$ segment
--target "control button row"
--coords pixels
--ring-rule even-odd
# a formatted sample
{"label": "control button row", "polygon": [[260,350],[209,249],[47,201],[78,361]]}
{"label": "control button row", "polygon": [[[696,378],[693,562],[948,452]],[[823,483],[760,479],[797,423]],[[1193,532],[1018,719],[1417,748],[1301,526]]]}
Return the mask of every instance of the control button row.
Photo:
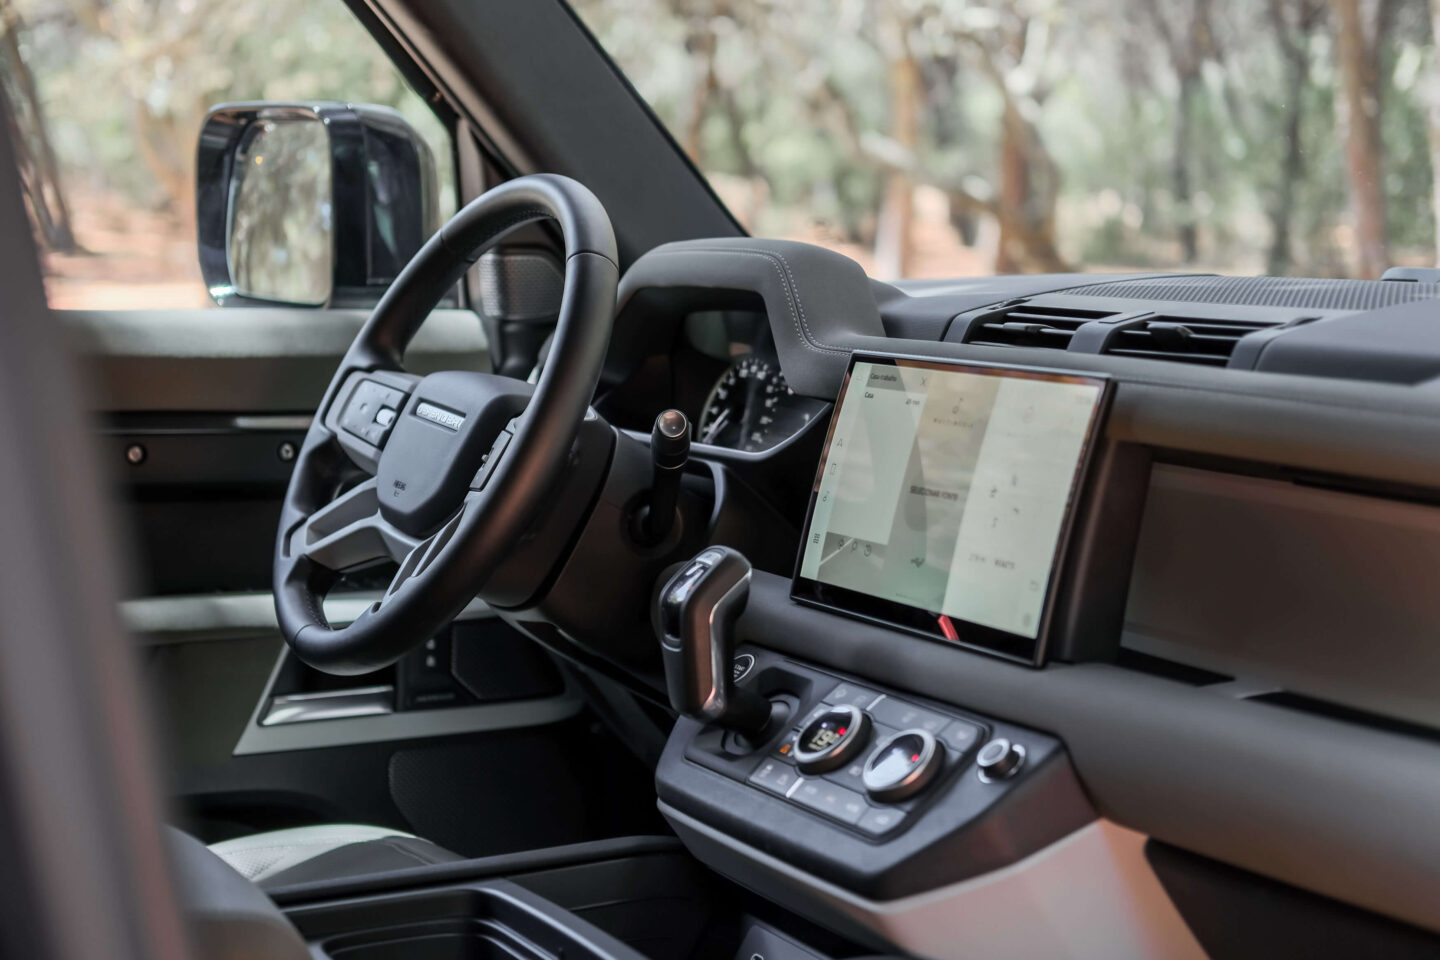
{"label": "control button row", "polygon": [[821,779],[802,778],[790,794],[790,799],[800,805],[817,811],[847,824],[856,825],[870,807],[861,794]]}
{"label": "control button row", "polygon": [[858,821],[857,826],[862,830],[872,835],[881,835],[899,826],[906,816],[905,812],[897,809],[873,807]]}
{"label": "control button row", "polygon": [[347,432],[377,447],[383,445],[405,401],[405,393],[374,380],[364,379],[355,387],[340,417],[340,425]]}
{"label": "control button row", "polygon": [[824,703],[832,705],[847,705],[865,709],[881,695],[878,691],[866,688],[843,680],[835,686],[822,699]]}
{"label": "control button row", "polygon": [[877,723],[900,729],[920,729],[935,735],[952,720],[948,717],[906,702],[892,698],[887,695],[871,706],[869,711]]}
{"label": "control button row", "polygon": [[825,774],[825,778],[836,784],[860,793],[865,793],[863,774],[866,763],[865,758],[860,758],[833,772]]}
{"label": "control button row", "polygon": [[789,765],[781,761],[766,758],[747,779],[750,783],[783,796],[793,787],[799,778],[799,774]]}
{"label": "control button row", "polygon": [[983,732],[982,728],[978,725],[965,720],[955,720],[936,734],[936,739],[943,744],[958,757],[962,756],[978,743]]}
{"label": "control button row", "polygon": [[898,826],[906,815],[903,810],[870,807],[862,793],[823,779],[803,778],[788,763],[767,757],[748,778],[749,783],[846,824],[858,827],[869,834],[879,836]]}

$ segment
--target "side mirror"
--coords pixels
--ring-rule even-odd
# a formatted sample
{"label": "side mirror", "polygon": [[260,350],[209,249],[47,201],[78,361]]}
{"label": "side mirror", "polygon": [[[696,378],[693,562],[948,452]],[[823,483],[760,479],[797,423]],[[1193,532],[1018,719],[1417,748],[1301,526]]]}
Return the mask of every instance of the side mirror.
{"label": "side mirror", "polygon": [[367,306],[373,303],[438,226],[435,162],[429,147],[393,108],[372,105],[331,103],[304,104],[241,103],[217,106],[208,113],[200,134],[197,158],[197,234],[202,275],[213,299],[222,306],[284,303],[303,306]]}

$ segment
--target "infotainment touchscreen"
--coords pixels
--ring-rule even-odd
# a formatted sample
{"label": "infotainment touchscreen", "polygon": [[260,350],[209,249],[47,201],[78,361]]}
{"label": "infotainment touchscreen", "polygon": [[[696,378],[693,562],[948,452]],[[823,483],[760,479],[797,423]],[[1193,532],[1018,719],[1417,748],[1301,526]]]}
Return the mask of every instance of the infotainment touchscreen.
{"label": "infotainment touchscreen", "polygon": [[792,595],[796,599],[1035,663],[1043,659],[1056,576],[1089,455],[1109,393],[1109,380],[1097,376],[855,355],[843,384],[815,483]]}

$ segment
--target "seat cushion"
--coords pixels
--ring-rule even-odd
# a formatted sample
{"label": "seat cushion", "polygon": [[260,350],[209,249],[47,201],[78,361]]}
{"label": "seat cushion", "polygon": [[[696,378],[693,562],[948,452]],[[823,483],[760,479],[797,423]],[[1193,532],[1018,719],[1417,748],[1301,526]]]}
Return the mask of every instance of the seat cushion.
{"label": "seat cushion", "polygon": [[330,824],[280,830],[237,838],[211,845],[211,850],[262,889],[375,873],[464,859],[458,855],[411,834],[387,828],[349,824]]}

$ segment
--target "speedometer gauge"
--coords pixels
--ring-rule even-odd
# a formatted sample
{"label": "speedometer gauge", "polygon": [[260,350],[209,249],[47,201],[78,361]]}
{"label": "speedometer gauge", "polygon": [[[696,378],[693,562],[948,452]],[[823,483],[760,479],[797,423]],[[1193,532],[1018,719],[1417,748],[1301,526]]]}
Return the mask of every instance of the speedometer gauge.
{"label": "speedometer gauge", "polygon": [[710,393],[701,416],[697,438],[702,443],[753,452],[766,450],[795,434],[826,405],[822,402],[795,395],[775,363],[750,355],[736,360],[717,381]]}

